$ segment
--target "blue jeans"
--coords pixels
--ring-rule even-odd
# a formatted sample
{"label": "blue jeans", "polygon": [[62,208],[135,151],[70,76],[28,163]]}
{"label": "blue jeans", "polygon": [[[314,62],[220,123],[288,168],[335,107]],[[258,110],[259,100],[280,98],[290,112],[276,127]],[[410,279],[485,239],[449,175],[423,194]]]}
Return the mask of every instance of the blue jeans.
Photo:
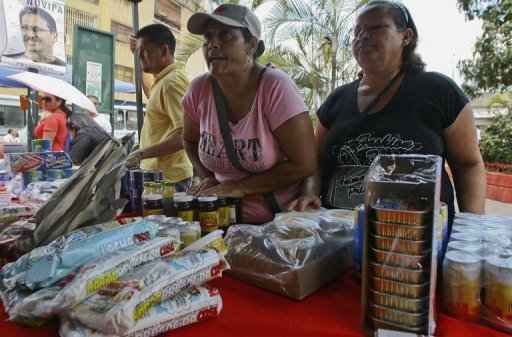
{"label": "blue jeans", "polygon": [[175,186],[175,191],[178,192],[184,192],[191,186],[192,182],[192,177],[190,177],[176,183]]}

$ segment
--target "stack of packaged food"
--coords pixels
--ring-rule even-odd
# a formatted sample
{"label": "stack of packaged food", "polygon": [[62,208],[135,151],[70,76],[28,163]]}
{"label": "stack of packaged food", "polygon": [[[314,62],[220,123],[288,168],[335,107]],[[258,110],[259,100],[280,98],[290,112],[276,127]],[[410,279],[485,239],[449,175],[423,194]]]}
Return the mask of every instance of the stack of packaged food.
{"label": "stack of packaged food", "polygon": [[2,270],[1,297],[10,320],[26,325],[38,326],[59,316],[61,322],[60,334],[64,336],[100,336],[109,335],[128,336],[137,335],[152,336],[209,318],[217,316],[223,306],[218,290],[202,284],[207,281],[220,277],[227,266],[223,261],[223,253],[208,246],[218,246],[220,251],[225,245],[219,243],[218,235],[203,238],[193,246],[179,252],[180,240],[174,236],[161,236],[161,224],[150,219],[136,218],[127,218],[118,221],[85,227],[58,238],[47,246],[38,247],[15,262],[5,265]]}

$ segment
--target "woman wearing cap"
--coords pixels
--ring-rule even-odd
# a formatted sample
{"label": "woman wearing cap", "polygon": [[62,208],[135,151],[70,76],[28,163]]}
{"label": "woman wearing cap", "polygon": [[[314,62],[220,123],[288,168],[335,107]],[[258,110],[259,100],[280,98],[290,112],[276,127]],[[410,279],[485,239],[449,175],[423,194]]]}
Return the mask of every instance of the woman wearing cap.
{"label": "woman wearing cap", "polygon": [[84,160],[98,147],[105,143],[110,139],[110,135],[103,130],[87,113],[75,113],[69,117],[66,124],[72,138],[70,145],[70,151],[69,155],[74,165],[81,165]]}
{"label": "woman wearing cap", "polygon": [[66,105],[66,100],[48,93],[45,93],[42,98],[43,105],[43,109],[50,113],[46,115],[46,117],[41,119],[34,130],[35,135],[40,139],[49,139],[51,144],[52,151],[66,151],[66,142],[68,134],[66,126],[66,119],[73,113]]}
{"label": "woman wearing cap", "polygon": [[[184,146],[201,181],[187,192],[193,194],[243,198],[243,221],[247,223],[262,223],[272,220],[279,207],[285,205],[300,194],[303,179],[314,173],[316,166],[316,154],[311,119],[297,88],[291,78],[272,65],[263,66],[254,60],[264,52],[264,43],[260,41],[261,27],[258,18],[245,6],[225,4],[216,8],[212,14],[196,13],[190,18],[187,25],[189,32],[204,36],[203,53],[209,71],[193,80],[182,102],[185,111],[183,135]],[[227,131],[231,136],[232,152],[227,148],[219,125],[227,125]],[[218,104],[212,87],[216,81],[219,89],[217,97],[225,102]],[[227,121],[219,121],[221,115],[227,116]],[[225,114],[220,110],[225,106]]]}
{"label": "woman wearing cap", "polygon": [[[365,6],[357,18],[352,45],[353,54],[362,69],[362,76],[354,82],[341,86],[333,91],[317,112],[319,119],[316,131],[317,146],[320,160],[320,169],[303,191],[303,196],[287,208],[303,209],[308,204],[333,208],[352,208],[358,203],[363,202],[364,192],[363,188],[364,176],[369,165],[378,154],[428,154],[441,156],[449,165],[454,179],[459,209],[466,212],[484,213],[486,185],[482,158],[479,151],[472,111],[467,98],[454,82],[442,74],[424,71],[425,65],[415,51],[418,41],[418,33],[410,14],[403,4],[387,1],[374,1]],[[443,164],[441,200],[447,203],[452,217],[454,210],[453,188]]]}

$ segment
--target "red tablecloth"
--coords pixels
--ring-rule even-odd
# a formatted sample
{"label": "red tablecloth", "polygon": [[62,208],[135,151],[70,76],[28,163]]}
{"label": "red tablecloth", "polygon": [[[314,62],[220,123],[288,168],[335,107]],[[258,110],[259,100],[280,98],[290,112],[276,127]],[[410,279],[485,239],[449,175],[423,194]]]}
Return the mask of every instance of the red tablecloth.
{"label": "red tablecloth", "polygon": [[[223,302],[223,309],[218,317],[170,332],[162,336],[185,337],[275,337],[299,337],[307,336],[322,337],[332,336],[340,337],[363,336],[360,330],[360,298],[361,288],[359,283],[353,276],[352,272],[348,271],[317,292],[299,302],[226,276],[210,283],[219,289]],[[461,321],[442,314],[438,314],[435,336],[442,337],[506,337],[511,335],[480,325]],[[24,328],[5,321],[7,317],[4,310],[0,310],[0,336],[5,337],[42,337],[59,335],[57,323],[39,328]]]}

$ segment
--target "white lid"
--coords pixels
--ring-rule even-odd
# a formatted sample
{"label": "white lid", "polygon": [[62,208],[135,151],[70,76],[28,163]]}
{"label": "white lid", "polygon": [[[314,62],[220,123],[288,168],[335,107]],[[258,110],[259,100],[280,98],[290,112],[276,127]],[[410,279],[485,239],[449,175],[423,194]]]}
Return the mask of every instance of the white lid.
{"label": "white lid", "polygon": [[465,253],[471,252],[473,253],[478,252],[481,248],[482,250],[482,244],[479,242],[456,241],[455,241],[450,241],[448,244],[448,248],[450,248],[456,250],[462,251]]}
{"label": "white lid", "polygon": [[496,255],[486,258],[485,262],[489,265],[495,267],[506,269],[508,269],[508,273],[506,274],[512,274],[512,257],[510,256],[502,257],[498,255]]}
{"label": "white lid", "polygon": [[189,202],[193,201],[193,197],[189,195],[181,195],[177,196],[175,195],[173,199],[176,202]]}
{"label": "white lid", "polygon": [[473,234],[469,234],[462,232],[454,232],[456,233],[452,233],[450,237],[451,237],[452,240],[461,241],[470,241],[472,242],[479,241],[482,239],[478,236]]}
{"label": "white lid", "polygon": [[198,201],[201,202],[210,202],[217,201],[218,198],[215,196],[200,196],[202,197],[198,197]]}
{"label": "white lid", "polygon": [[446,259],[459,263],[477,263],[481,261],[483,259],[477,254],[458,250],[454,250],[446,253],[445,258]]}
{"label": "white lid", "polygon": [[185,192],[175,192],[174,195],[174,197],[181,196],[185,196],[188,194]]}
{"label": "white lid", "polygon": [[162,195],[158,194],[151,194],[147,195],[143,195],[142,198],[144,200],[155,201],[162,200]]}

